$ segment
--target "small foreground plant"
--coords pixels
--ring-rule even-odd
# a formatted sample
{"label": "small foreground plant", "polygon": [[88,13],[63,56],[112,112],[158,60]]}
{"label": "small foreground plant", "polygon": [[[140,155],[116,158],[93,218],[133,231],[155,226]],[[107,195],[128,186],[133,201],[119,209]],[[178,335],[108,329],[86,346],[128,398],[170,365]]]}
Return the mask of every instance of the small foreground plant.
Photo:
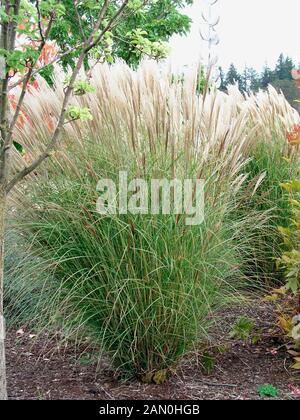
{"label": "small foreground plant", "polygon": [[278,397],[279,393],[278,389],[271,384],[264,384],[260,386],[259,386],[257,390],[258,393],[261,398],[267,397],[271,397],[274,398]]}
{"label": "small foreground plant", "polygon": [[240,316],[236,321],[232,328],[232,329],[229,334],[231,338],[239,339],[243,341],[248,341],[250,338],[253,331],[254,325],[253,321],[248,317],[244,316]]}

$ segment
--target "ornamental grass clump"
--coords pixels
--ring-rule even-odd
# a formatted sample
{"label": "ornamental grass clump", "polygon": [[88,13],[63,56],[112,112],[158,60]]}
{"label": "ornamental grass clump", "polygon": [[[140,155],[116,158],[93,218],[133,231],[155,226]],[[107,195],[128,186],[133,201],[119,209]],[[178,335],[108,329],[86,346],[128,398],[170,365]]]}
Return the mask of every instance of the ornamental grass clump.
{"label": "ornamental grass clump", "polygon": [[[97,193],[96,189],[97,179],[105,176],[117,181],[118,172],[127,158],[124,154],[118,156],[119,165],[107,155],[102,158],[103,151],[91,141],[86,140],[85,155],[73,153],[72,166],[66,165],[63,172],[53,161],[51,181],[42,177],[27,192],[31,202],[25,220],[19,222],[19,228],[34,240],[36,258],[44,260],[54,274],[49,280],[56,291],[47,303],[49,320],[60,323],[62,330],[72,337],[79,336],[84,331],[98,347],[100,351],[109,355],[115,368],[128,376],[154,374],[176,367],[178,360],[198,342],[207,338],[212,312],[222,306],[232,291],[238,287],[241,277],[238,244],[245,240],[242,236],[242,223],[226,223],[231,209],[230,193],[214,191],[215,179],[208,180],[206,187],[205,221],[202,225],[186,226],[184,216],[171,215],[99,215],[96,210]],[[145,172],[149,178],[153,173],[167,176],[169,169],[166,161],[164,166],[154,164]],[[138,166],[133,165],[129,174],[133,177],[137,174]]]}
{"label": "ornamental grass clump", "polygon": [[[256,196],[264,179],[264,167],[252,174],[247,170],[258,134],[265,125],[253,122],[257,105],[253,98],[243,99],[234,88],[228,95],[210,89],[202,95],[197,92],[197,72],[187,75],[177,83],[169,72],[146,62],[135,72],[122,63],[113,67],[96,65],[90,82],[94,90],[83,97],[74,97],[74,105],[89,109],[93,119],[85,122],[77,121],[64,126],[65,147],[52,155],[49,162],[14,194],[15,205],[26,209],[26,215],[17,221],[17,227],[32,245],[33,260],[27,265],[33,279],[38,265],[46,273],[44,289],[50,291],[47,303],[37,316],[59,328],[65,338],[88,337],[101,354],[108,355],[115,369],[127,377],[136,375],[147,381],[162,382],[170,371],[174,370],[181,357],[202,341],[207,339],[216,311],[229,302],[245,282],[251,264],[259,243],[257,238],[268,225],[270,218],[269,209],[253,207],[249,212],[241,211],[243,202]],[[187,226],[184,215],[170,214],[99,214],[95,208],[98,199],[97,184],[100,179],[109,179],[118,184],[119,171],[127,171],[128,179],[141,178],[149,183],[153,179],[204,179],[204,221],[201,225]],[[63,76],[57,73],[53,90],[40,79],[40,87],[47,97],[47,103],[34,93],[27,98],[26,106],[27,124],[20,128],[16,141],[23,146],[23,155],[17,154],[17,166],[32,160],[37,152],[32,130],[43,140],[48,137],[63,88]],[[272,134],[267,130],[264,142],[270,142]],[[297,119],[289,110],[289,119]],[[260,103],[266,104],[264,95]]]}

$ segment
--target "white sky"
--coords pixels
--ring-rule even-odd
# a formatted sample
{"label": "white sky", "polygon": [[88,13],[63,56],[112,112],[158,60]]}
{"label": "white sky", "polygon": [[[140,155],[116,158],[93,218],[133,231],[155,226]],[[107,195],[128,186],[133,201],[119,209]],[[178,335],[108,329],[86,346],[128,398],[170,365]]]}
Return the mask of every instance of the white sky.
{"label": "white sky", "polygon": [[[296,64],[300,64],[300,0],[220,0],[213,8],[213,16],[220,14],[221,20],[216,28],[220,39],[220,45],[213,50],[219,58],[218,63],[227,69],[232,61],[241,71],[246,64],[260,71],[267,62],[272,68],[281,52],[292,57]],[[187,37],[174,36],[171,40],[172,51],[171,56],[171,62],[177,66],[189,64],[199,61],[200,55],[206,56],[207,46],[200,38],[199,31],[200,27],[205,28],[202,23],[201,12],[207,10],[206,0],[194,0],[194,5],[183,10],[194,20],[191,32]]]}

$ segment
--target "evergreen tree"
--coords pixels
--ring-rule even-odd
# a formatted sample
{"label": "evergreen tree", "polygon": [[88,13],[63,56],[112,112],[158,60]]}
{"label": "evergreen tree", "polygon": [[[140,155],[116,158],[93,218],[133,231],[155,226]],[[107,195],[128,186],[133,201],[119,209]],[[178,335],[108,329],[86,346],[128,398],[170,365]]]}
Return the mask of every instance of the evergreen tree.
{"label": "evergreen tree", "polygon": [[232,63],[229,68],[229,70],[226,77],[225,82],[227,86],[230,85],[235,84],[238,82],[240,87],[242,80],[241,82],[241,77],[233,63]]}
{"label": "evergreen tree", "polygon": [[284,55],[281,53],[277,61],[277,63],[275,69],[275,79],[277,79],[281,80],[285,79],[285,64]]}
{"label": "evergreen tree", "polygon": [[247,68],[246,66],[243,72],[240,76],[240,80],[239,85],[240,91],[243,93],[247,93],[248,91],[248,73]]}
{"label": "evergreen tree", "polygon": [[220,83],[219,90],[224,91],[222,92],[226,92],[227,88],[226,79],[225,81],[226,77],[226,76],[222,67],[221,66],[218,68],[219,72],[219,79]]}
{"label": "evergreen tree", "polygon": [[263,70],[261,77],[260,83],[262,88],[265,89],[267,88],[269,84],[270,84],[275,80],[275,76],[273,71],[266,65]]}
{"label": "evergreen tree", "polygon": [[285,61],[285,67],[286,75],[286,79],[291,80],[293,80],[292,74],[292,70],[296,67],[291,58],[287,57]]}
{"label": "evergreen tree", "polygon": [[238,83],[240,91],[244,93],[256,92],[260,89],[266,89],[269,85],[273,85],[278,90],[282,91],[292,106],[296,107],[295,104],[294,99],[299,96],[291,72],[296,67],[292,59],[281,54],[280,55],[273,71],[267,64],[260,75],[258,73],[253,67],[246,67],[241,75],[233,64],[231,64],[227,75],[224,74],[223,69],[219,67],[221,83],[220,86],[220,90],[226,91],[227,85]]}
{"label": "evergreen tree", "polygon": [[250,67],[251,68],[248,68],[249,89],[249,91],[256,92],[261,88],[261,81],[258,73],[254,68]]}
{"label": "evergreen tree", "polygon": [[292,79],[291,72],[294,67],[295,69],[295,66],[291,58],[287,57],[285,59],[283,54],[280,54],[276,65],[274,74],[275,76],[275,81],[276,79],[283,80],[290,80]]}

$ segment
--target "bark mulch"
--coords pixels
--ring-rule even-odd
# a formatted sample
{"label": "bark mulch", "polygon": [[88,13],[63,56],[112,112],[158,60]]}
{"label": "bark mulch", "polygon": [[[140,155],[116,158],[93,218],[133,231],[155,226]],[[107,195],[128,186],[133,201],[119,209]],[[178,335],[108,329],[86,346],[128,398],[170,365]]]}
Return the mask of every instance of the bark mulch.
{"label": "bark mulch", "polygon": [[[101,363],[99,373],[95,373],[97,365],[94,355],[78,355],[78,349],[71,345],[60,349],[55,340],[49,342],[49,338],[44,336],[34,337],[31,331],[25,330],[9,330],[6,341],[7,358],[8,391],[10,399],[43,399],[124,400],[128,399],[161,400],[193,399],[200,400],[211,400],[224,399],[237,400],[260,399],[256,389],[263,384],[272,384],[279,390],[279,399],[300,399],[296,392],[300,387],[300,374],[290,368],[292,361],[282,344],[270,331],[274,323],[274,312],[270,304],[257,299],[248,306],[237,306],[220,314],[219,327],[215,334],[222,345],[209,350],[213,357],[214,366],[210,373],[205,373],[196,352],[183,360],[177,374],[162,385],[143,384],[135,380],[125,383],[114,378],[112,370],[106,362]],[[259,339],[254,345],[230,338],[228,334],[237,317],[245,314],[254,320],[256,331]]]}

